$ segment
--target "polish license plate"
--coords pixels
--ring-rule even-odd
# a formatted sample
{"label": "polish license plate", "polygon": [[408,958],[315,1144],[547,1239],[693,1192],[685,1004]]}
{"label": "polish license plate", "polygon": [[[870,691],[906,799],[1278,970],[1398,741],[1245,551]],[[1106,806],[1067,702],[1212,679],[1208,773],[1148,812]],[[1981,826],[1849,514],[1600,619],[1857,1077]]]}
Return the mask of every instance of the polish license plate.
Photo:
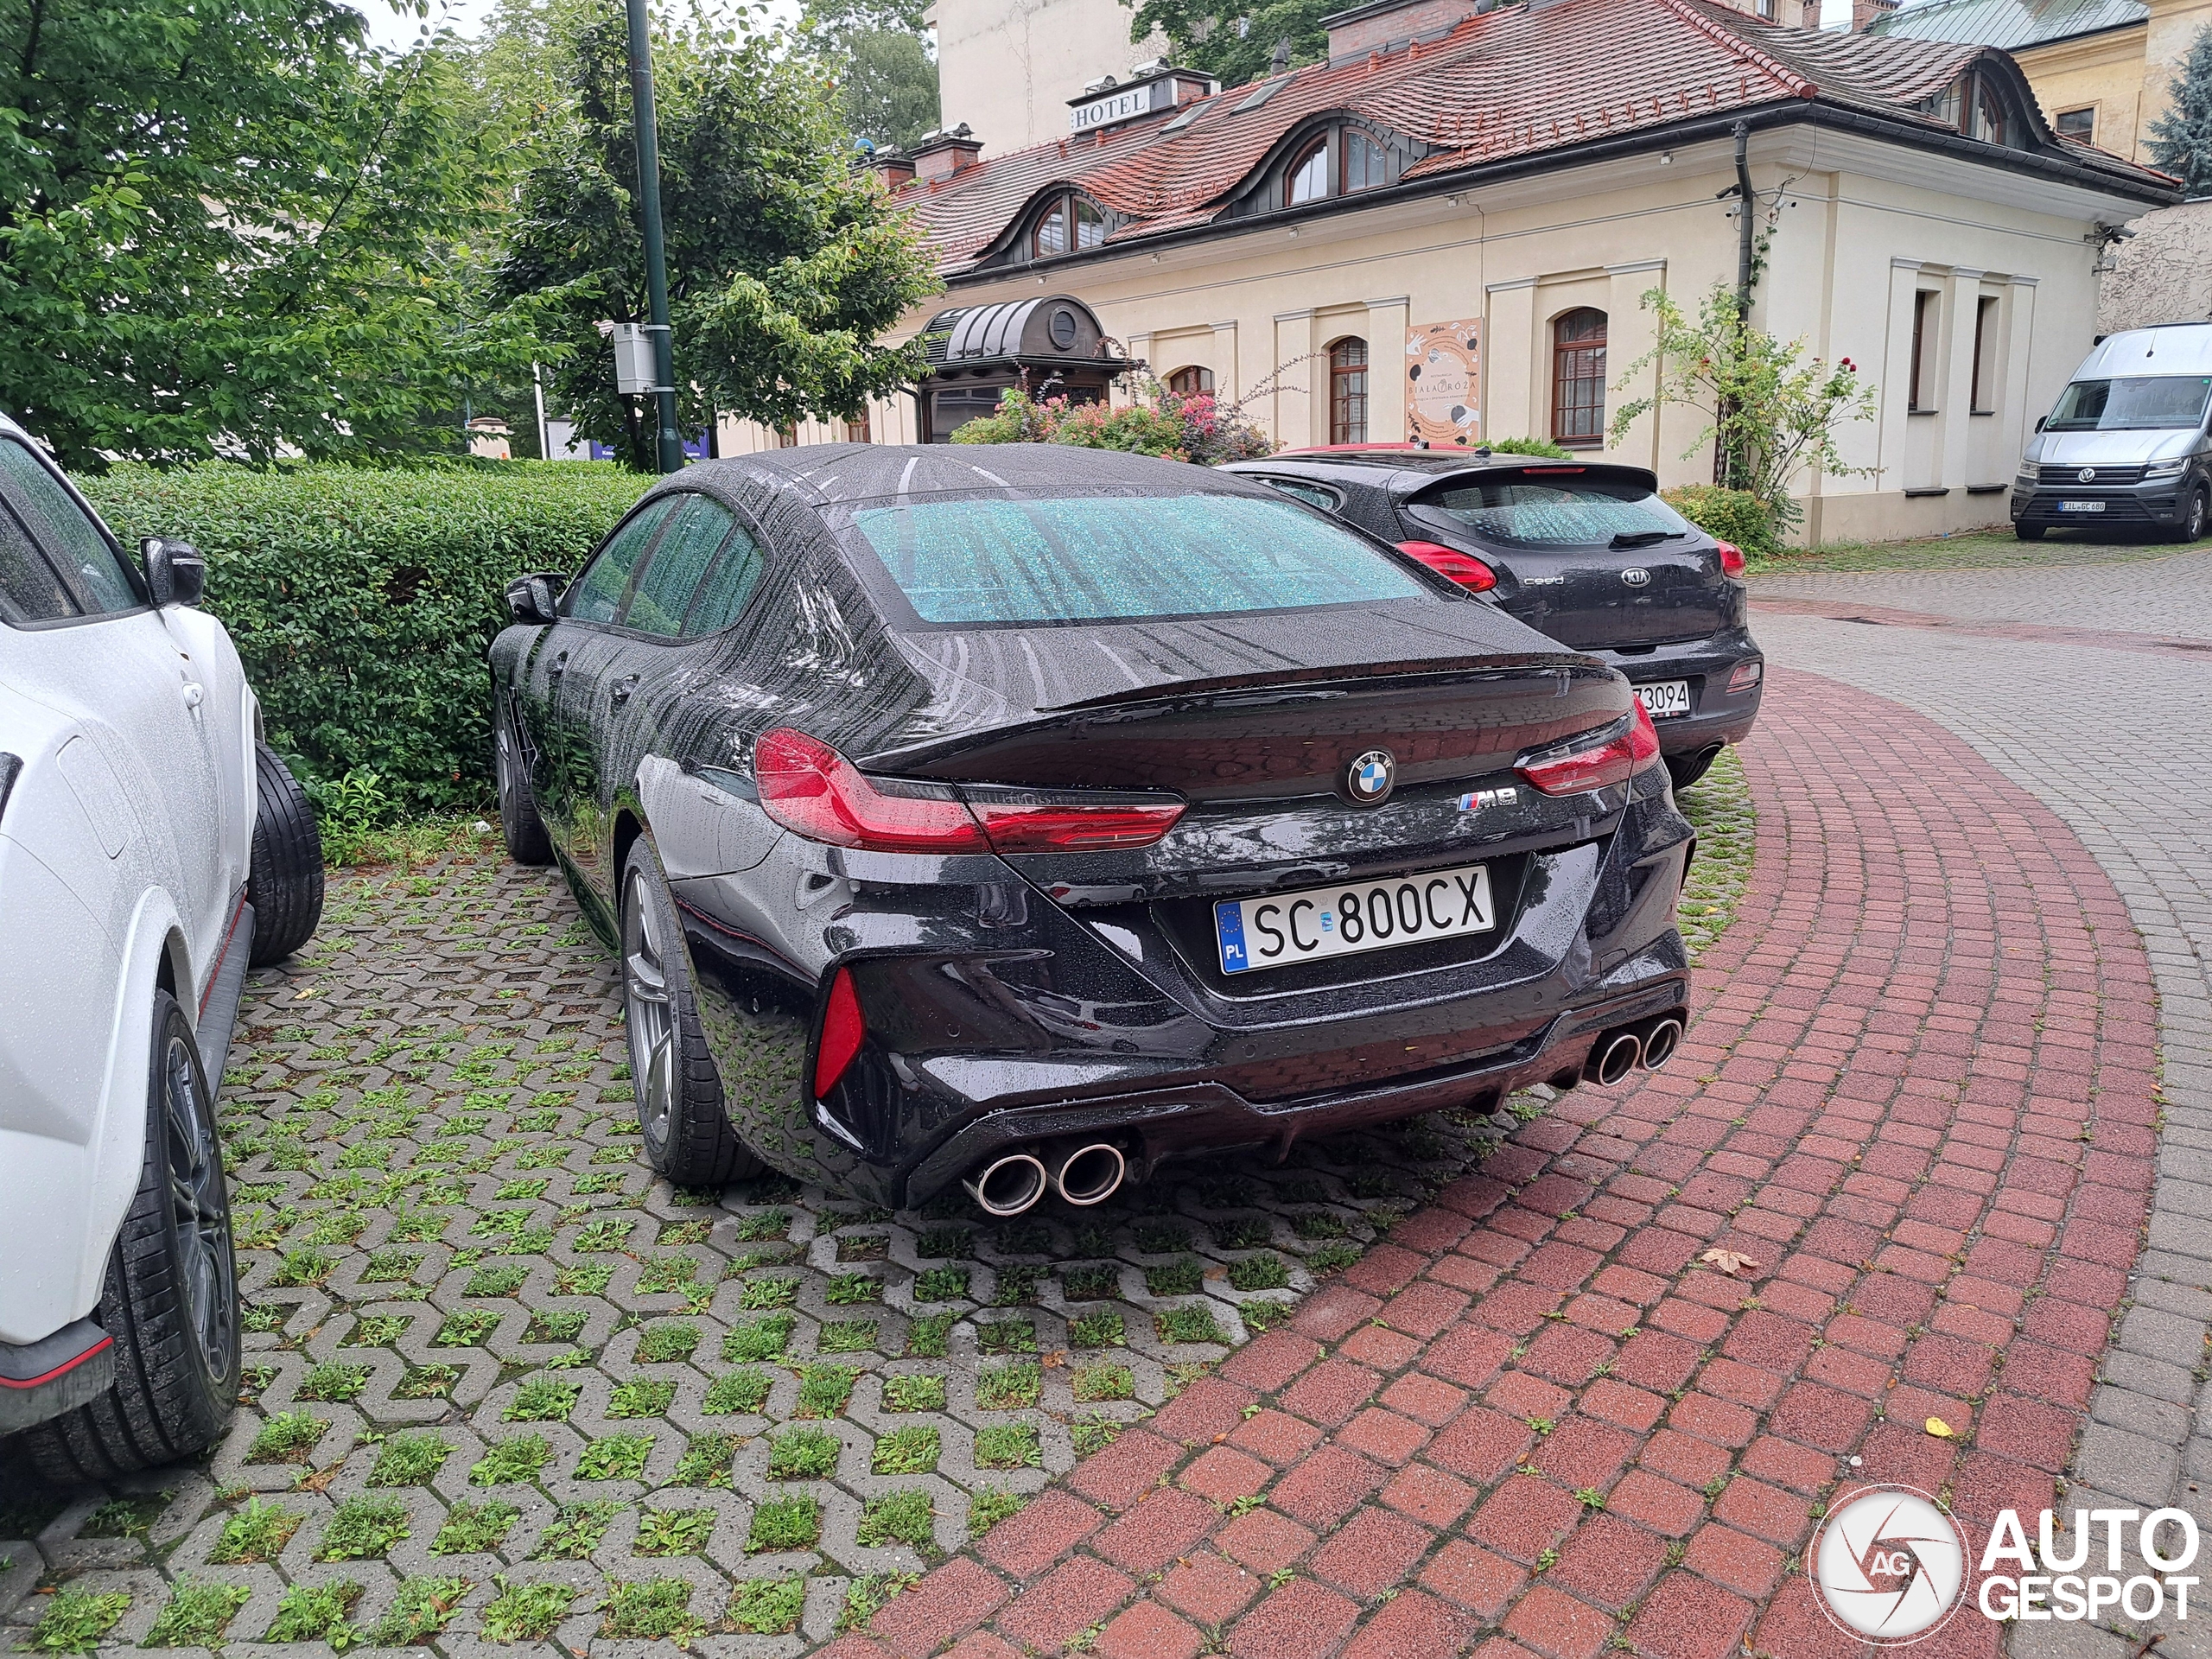
{"label": "polish license plate", "polygon": [[1691,712],[1689,685],[1687,680],[1641,683],[1634,688],[1648,715],[1654,719],[1688,715]]}
{"label": "polish license plate", "polygon": [[2104,500],[2062,500],[2057,503],[2058,511],[2063,512],[2082,513],[2101,513],[2106,511],[2107,504]]}
{"label": "polish license plate", "polygon": [[1220,964],[1224,974],[1236,974],[1433,940],[1488,932],[1496,924],[1487,868],[1478,865],[1217,903],[1215,912]]}

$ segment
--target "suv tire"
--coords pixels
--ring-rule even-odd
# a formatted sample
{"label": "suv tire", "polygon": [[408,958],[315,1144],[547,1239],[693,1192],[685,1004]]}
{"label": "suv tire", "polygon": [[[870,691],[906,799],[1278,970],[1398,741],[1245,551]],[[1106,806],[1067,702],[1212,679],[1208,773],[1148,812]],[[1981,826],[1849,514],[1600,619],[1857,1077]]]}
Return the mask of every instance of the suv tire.
{"label": "suv tire", "polygon": [[285,959],[307,942],[318,926],[324,899],[324,865],[319,830],[310,799],[282,760],[266,744],[257,741],[257,808],[246,895],[255,912],[255,931],[248,962],[255,968]]}
{"label": "suv tire", "polygon": [[39,1471],[57,1482],[105,1480],[178,1460],[204,1449],[224,1433],[234,1408],[240,1376],[240,1321],[227,1194],[210,1094],[193,1033],[174,997],[158,989],[154,998],[145,1142],[140,1180],[110,1257],[97,1317],[115,1344],[115,1382],[107,1394],[27,1432],[23,1440]]}
{"label": "suv tire", "polygon": [[2184,543],[2192,543],[2202,538],[2208,527],[2208,518],[2212,518],[2212,489],[2200,483],[2192,493],[2183,511],[2182,521],[2176,532],[2177,539]]}
{"label": "suv tire", "polygon": [[624,862],[619,918],[626,1031],[641,1130],[651,1166],[678,1185],[714,1186],[752,1174],[763,1166],[735,1135],[726,1116],[723,1088],[700,1028],[680,926],[652,843],[642,835],[632,844]]}
{"label": "suv tire", "polygon": [[553,862],[554,851],[512,731],[510,715],[502,709],[493,721],[494,762],[503,836],[511,858],[518,864],[538,868]]}
{"label": "suv tire", "polygon": [[2040,541],[2044,537],[2048,526],[2016,522],[2013,527],[2017,539],[2024,542]]}

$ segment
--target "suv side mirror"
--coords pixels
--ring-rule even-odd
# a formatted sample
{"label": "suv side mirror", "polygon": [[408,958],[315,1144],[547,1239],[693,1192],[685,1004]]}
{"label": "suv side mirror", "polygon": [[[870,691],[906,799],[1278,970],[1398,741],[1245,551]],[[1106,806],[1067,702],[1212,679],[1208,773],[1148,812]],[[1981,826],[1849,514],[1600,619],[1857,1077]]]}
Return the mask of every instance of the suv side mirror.
{"label": "suv side mirror", "polygon": [[537,572],[515,578],[508,583],[504,592],[512,620],[519,624],[550,624],[557,620],[557,599],[569,580],[565,572]]}
{"label": "suv side mirror", "polygon": [[2047,416],[2038,416],[2035,422],[2034,430],[2039,434],[2044,430],[2047,423]]}
{"label": "suv side mirror", "polygon": [[156,607],[165,607],[172,604],[190,607],[200,604],[206,583],[206,563],[194,547],[187,543],[154,537],[142,538],[140,550],[149,591]]}

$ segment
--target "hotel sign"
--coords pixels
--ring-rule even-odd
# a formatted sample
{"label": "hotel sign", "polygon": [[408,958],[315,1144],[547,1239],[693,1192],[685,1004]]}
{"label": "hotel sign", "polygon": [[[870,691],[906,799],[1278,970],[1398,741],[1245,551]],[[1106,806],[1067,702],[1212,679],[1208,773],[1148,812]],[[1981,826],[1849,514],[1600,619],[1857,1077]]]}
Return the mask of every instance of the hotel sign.
{"label": "hotel sign", "polygon": [[1194,72],[1171,70],[1071,101],[1070,131],[1075,135],[1116,125],[1132,119],[1174,108],[1179,104],[1211,96],[1217,87],[1214,80]]}

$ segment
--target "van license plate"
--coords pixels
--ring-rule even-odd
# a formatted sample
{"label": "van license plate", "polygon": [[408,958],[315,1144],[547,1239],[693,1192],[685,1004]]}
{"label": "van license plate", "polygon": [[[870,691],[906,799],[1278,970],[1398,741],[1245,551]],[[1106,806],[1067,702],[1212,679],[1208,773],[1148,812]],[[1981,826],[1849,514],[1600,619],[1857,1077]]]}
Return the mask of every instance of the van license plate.
{"label": "van license plate", "polygon": [[1259,970],[1327,957],[1489,931],[1496,925],[1487,868],[1478,865],[1216,903],[1215,912],[1220,964],[1226,975]]}
{"label": "van license plate", "polygon": [[1637,684],[1634,690],[1648,715],[1655,720],[1670,717],[1688,715],[1691,712],[1689,686],[1686,680]]}
{"label": "van license plate", "polygon": [[2075,513],[2101,513],[2106,511],[2107,504],[2104,500],[2062,500],[2057,505],[2059,512]]}

